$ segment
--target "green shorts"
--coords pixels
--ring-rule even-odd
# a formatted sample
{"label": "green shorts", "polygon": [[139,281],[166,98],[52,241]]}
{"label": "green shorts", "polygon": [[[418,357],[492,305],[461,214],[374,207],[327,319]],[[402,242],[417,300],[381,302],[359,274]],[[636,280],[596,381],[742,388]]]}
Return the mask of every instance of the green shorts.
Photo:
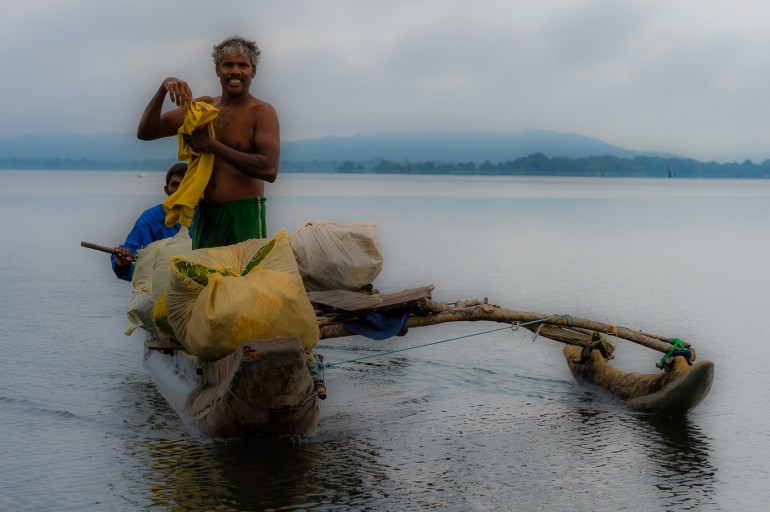
{"label": "green shorts", "polygon": [[199,204],[195,209],[192,225],[192,249],[232,245],[252,238],[266,238],[266,218],[265,197],[244,199],[222,204],[213,205]]}

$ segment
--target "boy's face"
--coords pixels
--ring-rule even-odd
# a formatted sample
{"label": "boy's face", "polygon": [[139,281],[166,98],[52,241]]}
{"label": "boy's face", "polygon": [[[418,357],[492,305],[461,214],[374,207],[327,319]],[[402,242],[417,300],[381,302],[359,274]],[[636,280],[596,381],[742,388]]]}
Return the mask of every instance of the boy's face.
{"label": "boy's face", "polygon": [[164,186],[164,190],[169,197],[176,192],[183,178],[177,175],[173,175],[169,180],[168,185]]}

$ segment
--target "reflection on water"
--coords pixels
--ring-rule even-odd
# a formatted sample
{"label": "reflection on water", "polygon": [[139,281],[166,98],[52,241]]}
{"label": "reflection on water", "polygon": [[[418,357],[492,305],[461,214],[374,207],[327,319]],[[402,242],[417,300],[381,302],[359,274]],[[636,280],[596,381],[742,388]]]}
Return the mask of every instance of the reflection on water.
{"label": "reflection on water", "polygon": [[678,509],[694,509],[715,503],[714,490],[716,470],[711,463],[711,450],[709,439],[700,428],[685,416],[670,417],[650,415],[639,416],[640,425],[652,427],[657,435],[651,435],[649,448],[652,457],[656,457],[660,465],[660,470],[657,475],[661,481],[657,486],[664,495],[668,494],[670,499],[662,501],[667,508]]}
{"label": "reflection on water", "polygon": [[202,441],[153,439],[148,440],[133,439],[127,446],[139,464],[124,477],[132,482],[138,496],[148,496],[139,505],[157,510],[230,510],[315,509],[319,504],[338,505],[346,509],[364,507],[372,499],[371,490],[377,488],[385,477],[379,466],[378,452],[371,447],[357,445],[355,441],[339,440],[320,443],[305,439],[217,440]]}
{"label": "reflection on water", "polygon": [[[432,508],[466,510],[496,509],[501,502],[518,503],[525,510],[540,508],[546,502],[554,510],[628,509],[630,503],[640,502],[639,510],[697,510],[716,505],[714,482],[716,471],[711,464],[709,438],[686,417],[663,417],[635,414],[599,403],[576,408],[558,407],[551,411],[532,403],[517,409],[480,403],[463,407],[461,397],[434,410],[435,398],[401,399],[401,411],[382,415],[377,428],[365,427],[342,431],[328,430],[313,439],[211,440],[187,436],[169,438],[126,437],[126,449],[134,460],[124,478],[129,481],[138,507],[172,511],[191,510],[350,509],[405,509]],[[494,497],[486,493],[494,488]]]}
{"label": "reflection on water", "polygon": [[[580,440],[581,452],[587,460],[587,466],[592,467],[591,476],[596,477],[596,468],[610,467],[630,472],[638,483],[648,482],[657,491],[648,493],[663,510],[690,510],[716,505],[714,484],[716,471],[711,462],[710,440],[697,425],[693,424],[686,416],[663,416],[614,410],[602,410],[598,408],[577,408],[570,411],[574,419],[575,438]],[[597,458],[604,460],[600,465],[595,462]]]}
{"label": "reflection on water", "polygon": [[308,487],[307,473],[321,458],[312,445],[304,446],[292,440],[224,441],[199,442],[158,440],[136,445],[137,455],[147,463],[144,470],[138,475],[126,475],[130,478],[140,477],[139,485],[148,485],[152,495],[152,506],[172,510],[200,510],[216,508],[226,510],[261,509],[284,506],[287,496],[302,501],[302,496],[312,493],[312,487]]}

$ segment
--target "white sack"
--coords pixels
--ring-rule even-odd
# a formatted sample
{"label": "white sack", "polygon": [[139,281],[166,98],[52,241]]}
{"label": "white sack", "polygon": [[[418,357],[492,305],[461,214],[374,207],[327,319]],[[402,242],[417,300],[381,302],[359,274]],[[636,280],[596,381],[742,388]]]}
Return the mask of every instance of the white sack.
{"label": "white sack", "polygon": [[382,270],[383,258],[375,223],[366,221],[349,224],[318,220],[305,223],[296,229],[290,239],[291,246],[296,258],[301,277],[307,290],[323,291],[340,289],[356,291],[373,282]]}

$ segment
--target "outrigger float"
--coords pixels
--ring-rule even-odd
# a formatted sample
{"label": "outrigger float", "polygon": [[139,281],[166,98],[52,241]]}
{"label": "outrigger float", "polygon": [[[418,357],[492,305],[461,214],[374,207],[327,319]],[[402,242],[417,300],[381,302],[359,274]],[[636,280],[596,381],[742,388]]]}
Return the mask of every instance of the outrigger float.
{"label": "outrigger float", "polygon": [[[714,374],[714,364],[710,361],[696,361],[695,349],[689,342],[565,315],[548,315],[512,310],[488,303],[487,299],[444,303],[431,300],[432,285],[390,294],[371,294],[346,291],[309,292],[308,296],[316,310],[321,340],[354,335],[349,322],[362,320],[374,314],[395,314],[403,319],[398,334],[403,335],[408,329],[451,322],[486,321],[523,327],[542,337],[564,343],[564,354],[569,368],[577,383],[602,388],[633,410],[665,414],[683,414],[698,405],[710,391]],[[190,354],[179,344],[149,339],[145,342],[145,363],[158,389],[189,427],[211,437],[290,436],[311,436],[318,426],[319,401],[327,396],[321,375],[322,363],[318,356],[303,349],[297,337],[273,340],[245,341],[235,352],[219,360],[204,361]],[[644,374],[625,372],[610,366],[615,346],[612,337],[640,344],[663,354],[656,373]]]}

